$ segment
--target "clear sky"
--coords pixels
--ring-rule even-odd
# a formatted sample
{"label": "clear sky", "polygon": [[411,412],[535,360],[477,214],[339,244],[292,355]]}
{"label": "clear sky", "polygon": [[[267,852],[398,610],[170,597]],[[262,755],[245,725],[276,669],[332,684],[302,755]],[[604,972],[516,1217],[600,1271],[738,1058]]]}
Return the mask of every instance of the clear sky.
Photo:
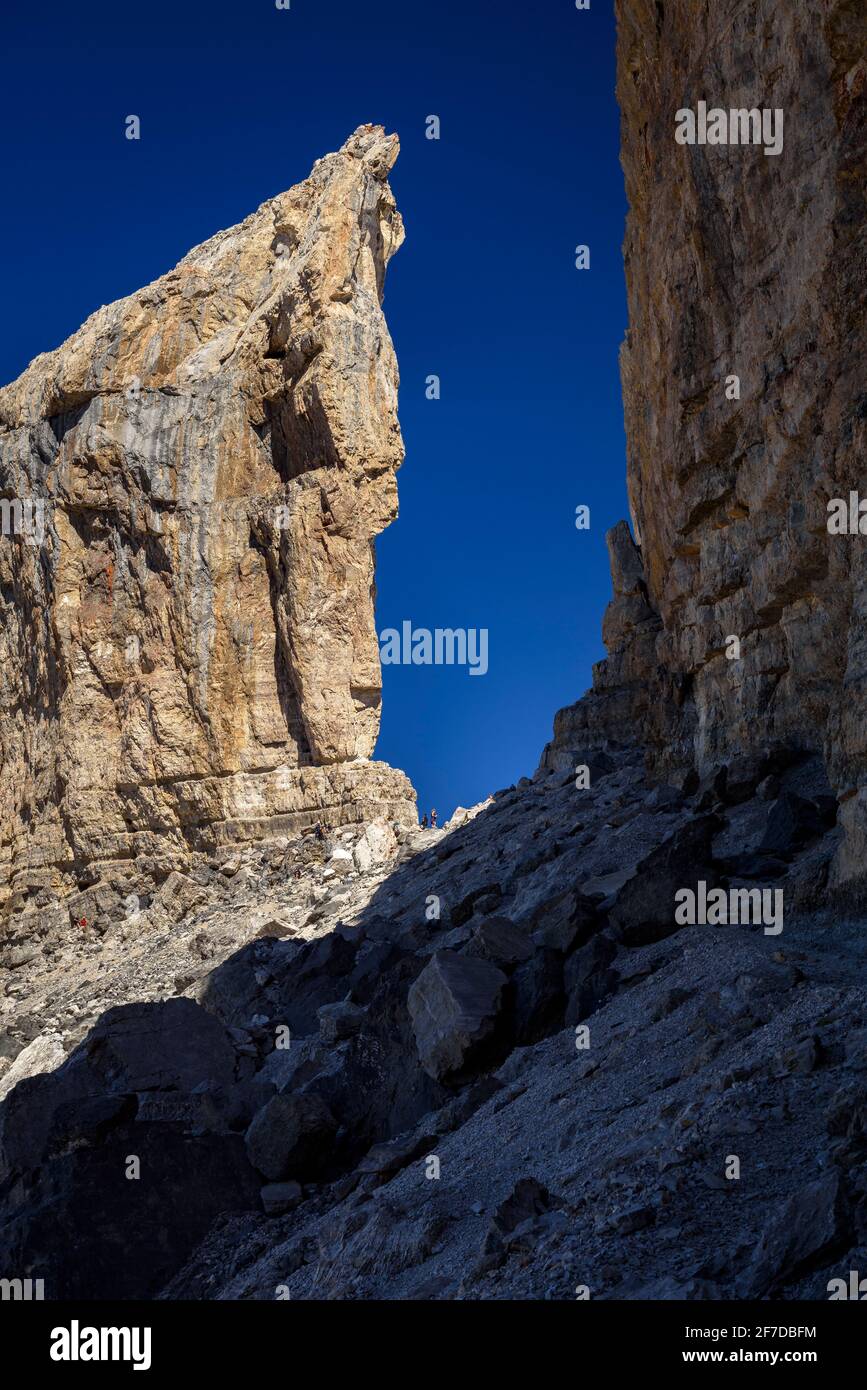
{"label": "clear sky", "polygon": [[[12,380],[36,354],[59,345],[92,311],[163,274],[192,247],[307,175],[314,159],[338,147],[359,124],[376,121],[399,134],[403,151],[390,179],[407,227],[407,242],[390,266],[384,305],[401,368],[400,416],[408,455],[399,477],[401,517],[378,541],[377,627],[487,628],[490,670],[476,678],[460,667],[386,666],[379,756],[409,772],[425,809],[435,804],[442,817],[533,771],[557,709],[583,694],[602,649],[601,620],[610,589],[603,533],[626,512],[624,438],[617,357],[627,320],[621,253],[625,205],[618,151],[612,0],[595,0],[580,13],[572,0],[292,0],[288,11],[267,0],[148,0],[148,4],[44,0],[7,11],[0,125],[6,199],[0,234],[3,322],[0,381]],[[125,117],[141,118],[141,141],[125,139]],[[591,506],[591,530],[574,527],[577,505]],[[576,245],[590,246],[590,270],[575,269]],[[426,400],[426,378],[440,376],[441,399]],[[441,139],[425,138],[429,115],[440,116]]]}

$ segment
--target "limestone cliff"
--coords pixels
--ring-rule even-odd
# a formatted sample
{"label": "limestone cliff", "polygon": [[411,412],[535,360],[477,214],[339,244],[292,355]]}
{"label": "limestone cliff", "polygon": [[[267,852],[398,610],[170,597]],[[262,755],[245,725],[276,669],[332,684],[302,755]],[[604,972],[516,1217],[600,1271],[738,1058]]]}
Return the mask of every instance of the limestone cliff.
{"label": "limestone cliff", "polygon": [[[862,871],[867,828],[867,671],[864,634],[867,563],[862,535],[829,535],[827,503],[865,485],[864,321],[865,86],[867,82],[867,12],[858,0],[821,0],[807,7],[768,0],[722,7],[700,0],[618,0],[618,94],[622,115],[622,158],[630,207],[624,248],[630,321],[621,361],[628,448],[628,488],[636,548],[623,527],[611,540],[615,595],[605,626],[609,658],[597,668],[592,697],[559,715],[548,763],[589,738],[630,736],[638,722],[658,769],[693,765],[701,772],[784,742],[823,751],[847,835],[837,865],[838,880]],[[782,111],[783,149],[768,157],[760,145],[676,143],[676,112],[711,107]]]}
{"label": "limestone cliff", "polygon": [[336,824],[379,815],[414,821],[414,792],[403,774],[370,761],[379,725],[380,669],[374,618],[374,537],[397,515],[396,473],[404,452],[396,413],[398,369],[381,308],[385,268],[404,236],[387,179],[399,142],[369,125],[315,165],[308,179],[189,253],[173,271],[126,299],[98,310],[63,347],[38,357],[15,383],[0,391],[0,495],[6,499],[0,553],[0,802],[4,863],[13,906],[97,879],[107,863],[163,873],[194,849],[206,850],[323,820]]}
{"label": "limestone cliff", "polygon": [[[240,382],[223,411],[187,385],[188,450],[165,479],[135,415],[117,444],[135,486],[112,494],[113,467],[60,419],[51,369],[34,366],[32,424],[34,478],[49,478],[57,521],[41,552],[22,540],[12,575],[27,599],[11,611],[25,626],[5,710],[7,748],[28,750],[9,786],[18,883],[36,872],[28,828],[57,806],[53,844],[80,856],[116,805],[139,818],[120,848],[210,846],[128,913],[122,869],[62,903],[19,914],[0,954],[9,982],[0,994],[0,1271],[39,1275],[48,1299],[419,1300],[671,1301],[820,1300],[862,1266],[867,1218],[867,1012],[863,911],[826,907],[829,872],[851,873],[860,777],[860,537],[828,534],[823,493],[846,494],[859,456],[859,278],[853,238],[864,192],[856,124],[862,96],[853,6],[620,2],[620,78],[630,215],[627,243],[631,328],[623,359],[633,520],[608,534],[614,591],[592,694],[560,715],[541,770],[441,829],[342,826],[320,838],[302,824],[325,776],[345,817],[348,778],[373,775],[351,756],[370,734],[376,680],[342,663],[333,591],[360,597],[349,632],[363,632],[363,589],[336,578],[393,507],[393,366],[376,303],[387,244],[359,233],[361,290],[346,294],[337,228],[384,227],[386,142],[370,131],[314,173],[289,249],[304,277],[281,291],[289,303],[241,336],[212,383]],[[274,639],[282,743],[225,734],[260,706],[233,694],[230,623],[256,613]],[[676,145],[674,111],[706,99],[785,108],[784,152]],[[130,715],[94,644],[129,571],[144,590],[123,633],[173,638],[129,688],[131,701],[162,675],[146,719]],[[218,479],[246,439],[249,459],[228,490],[243,517],[226,559],[211,506],[193,563],[183,545],[194,469],[214,419],[231,442],[211,460]],[[229,852],[219,842],[265,829],[256,768],[271,756],[300,807],[295,831]],[[135,531],[127,496],[160,511],[166,539]],[[70,386],[63,409],[137,409],[110,395],[78,401]],[[113,719],[152,763],[118,762]],[[305,251],[305,235],[340,262],[332,280]],[[101,343],[92,340],[84,380],[102,379]],[[140,1157],[144,1182],[117,1182],[129,1154]],[[368,490],[354,512],[334,480]],[[744,1158],[743,1183],[729,1183],[732,1143]],[[74,747],[75,717],[102,745]],[[584,753],[590,784],[577,786],[570,767]],[[720,646],[732,634],[743,650],[730,662]],[[103,535],[118,536],[106,578]],[[26,712],[27,690],[55,692]],[[741,377],[740,399],[722,389],[732,373]]]}

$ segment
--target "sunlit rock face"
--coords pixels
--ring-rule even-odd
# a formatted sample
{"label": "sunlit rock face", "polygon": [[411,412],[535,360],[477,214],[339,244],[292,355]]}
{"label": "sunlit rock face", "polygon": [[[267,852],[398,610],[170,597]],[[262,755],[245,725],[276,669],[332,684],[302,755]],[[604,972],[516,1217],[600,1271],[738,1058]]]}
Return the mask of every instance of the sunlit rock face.
{"label": "sunlit rock face", "polygon": [[7,498],[0,549],[0,800],[6,892],[15,907],[40,888],[53,891],[99,875],[101,865],[131,862],[160,870],[190,853],[323,820],[332,824],[381,816],[414,820],[414,793],[404,774],[369,761],[378,734],[381,684],[374,616],[374,537],[397,516],[396,472],[404,455],[397,414],[398,367],[381,308],[386,265],[403,240],[403,226],[386,178],[398,152],[397,138],[369,125],[315,165],[308,179],[189,253],[174,270],[139,292],[99,310],[60,348],[37,358],[17,381],[0,392],[0,496]]}
{"label": "sunlit rock face", "polygon": [[[622,116],[622,156],[629,207],[624,249],[630,323],[621,358],[632,532],[639,549],[635,564],[626,563],[629,542],[621,535],[614,542],[615,597],[605,634],[610,657],[597,668],[592,699],[559,715],[555,743],[565,748],[595,736],[629,737],[640,727],[657,769],[693,764],[701,771],[783,742],[815,748],[824,753],[846,834],[836,873],[863,872],[867,832],[867,673],[864,618],[867,611],[867,537],[828,533],[828,502],[858,488],[865,498],[864,259],[866,24],[864,6],[841,0],[783,6],[767,0],[733,8],[686,0],[618,0],[618,95]],[[707,108],[782,112],[778,153],[766,154],[761,144],[677,143],[677,112]]]}

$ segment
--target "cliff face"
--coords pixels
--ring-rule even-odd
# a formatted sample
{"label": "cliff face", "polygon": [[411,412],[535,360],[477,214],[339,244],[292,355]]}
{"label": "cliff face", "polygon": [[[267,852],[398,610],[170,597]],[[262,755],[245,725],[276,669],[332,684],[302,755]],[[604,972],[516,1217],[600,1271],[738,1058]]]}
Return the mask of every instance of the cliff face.
{"label": "cliff face", "polygon": [[[740,5],[722,22],[703,4],[620,0],[620,84],[631,213],[626,245],[631,325],[623,360],[633,520],[608,534],[614,590],[592,693],[559,717],[541,769],[450,830],[345,825],[321,839],[303,824],[330,787],[340,817],[400,778],[352,759],[372,738],[377,685],[368,634],[371,535],[394,511],[394,366],[377,307],[383,265],[399,234],[382,177],[394,151],[379,132],[364,131],[298,190],[194,255],[216,320],[201,349],[177,347],[201,311],[164,312],[171,276],[126,338],[109,324],[136,312],[137,299],[97,317],[79,368],[73,349],[38,362],[6,401],[23,423],[5,442],[56,502],[42,550],[20,540],[3,597],[23,633],[7,678],[5,740],[17,883],[38,882],[38,848],[48,854],[210,847],[129,914],[122,869],[51,910],[19,914],[0,957],[12,979],[0,996],[0,1268],[44,1276],[47,1298],[323,1299],[564,1299],[665,1300],[822,1299],[861,1262],[867,1225],[867,1014],[863,912],[826,908],[828,877],[857,878],[862,794],[861,538],[828,533],[824,503],[849,491],[863,439],[856,223],[863,211],[863,79],[853,5]],[[705,101],[784,110],[783,151],[675,144],[675,112]],[[107,663],[116,597],[146,656],[128,679]],[[268,656],[243,676],[234,624],[252,619]],[[259,832],[270,809],[291,834],[223,854],[221,841]],[[127,354],[141,392],[98,391]],[[732,1142],[744,1154],[743,1201],[731,1197]],[[127,1155],[139,1155],[148,1181],[117,1185]],[[573,776],[577,753],[591,775],[584,787]],[[51,692],[25,715],[26,692]],[[161,352],[180,364],[160,378]]]}
{"label": "cliff face", "polygon": [[[622,159],[630,208],[624,247],[630,321],[621,361],[628,448],[628,486],[636,551],[624,529],[611,539],[615,595],[605,626],[609,660],[599,665],[590,701],[558,716],[553,754],[589,737],[622,733],[625,717],[639,720],[659,770],[694,764],[700,773],[781,743],[820,749],[839,800],[846,839],[836,867],[838,880],[859,871],[867,838],[867,650],[864,637],[867,584],[864,537],[829,534],[827,502],[862,486],[867,400],[864,389],[864,311],[865,85],[867,81],[867,14],[858,0],[821,0],[807,7],[766,1],[721,7],[694,0],[618,0],[618,96],[622,113]],[[761,145],[676,143],[676,112],[708,107],[781,111],[782,150],[766,156]]]}
{"label": "cliff face", "polygon": [[98,878],[107,863],[163,872],[189,853],[325,820],[333,824],[381,815],[414,820],[412,787],[402,774],[370,761],[379,725],[380,673],[374,618],[374,537],[397,515],[396,472],[404,454],[396,412],[398,367],[380,306],[386,265],[403,240],[403,226],[386,179],[399,147],[380,127],[361,127],[339,152],[318,161],[308,179],[189,253],[173,271],[136,294],[96,312],[62,348],[37,358],[20,379],[0,392],[0,493],[6,500],[0,554],[0,818],[13,908],[40,889],[51,893]]}

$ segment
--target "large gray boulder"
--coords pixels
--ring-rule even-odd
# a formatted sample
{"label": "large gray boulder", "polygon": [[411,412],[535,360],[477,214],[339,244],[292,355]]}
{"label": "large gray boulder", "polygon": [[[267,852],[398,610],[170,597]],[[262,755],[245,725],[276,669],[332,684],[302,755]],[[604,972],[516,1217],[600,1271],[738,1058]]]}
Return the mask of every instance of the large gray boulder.
{"label": "large gray boulder", "polygon": [[408,1006],[420,1061],[425,1071],[436,1080],[461,1071],[468,1065],[475,1050],[493,1033],[507,976],[488,961],[441,951],[435,954],[410,988]]}

